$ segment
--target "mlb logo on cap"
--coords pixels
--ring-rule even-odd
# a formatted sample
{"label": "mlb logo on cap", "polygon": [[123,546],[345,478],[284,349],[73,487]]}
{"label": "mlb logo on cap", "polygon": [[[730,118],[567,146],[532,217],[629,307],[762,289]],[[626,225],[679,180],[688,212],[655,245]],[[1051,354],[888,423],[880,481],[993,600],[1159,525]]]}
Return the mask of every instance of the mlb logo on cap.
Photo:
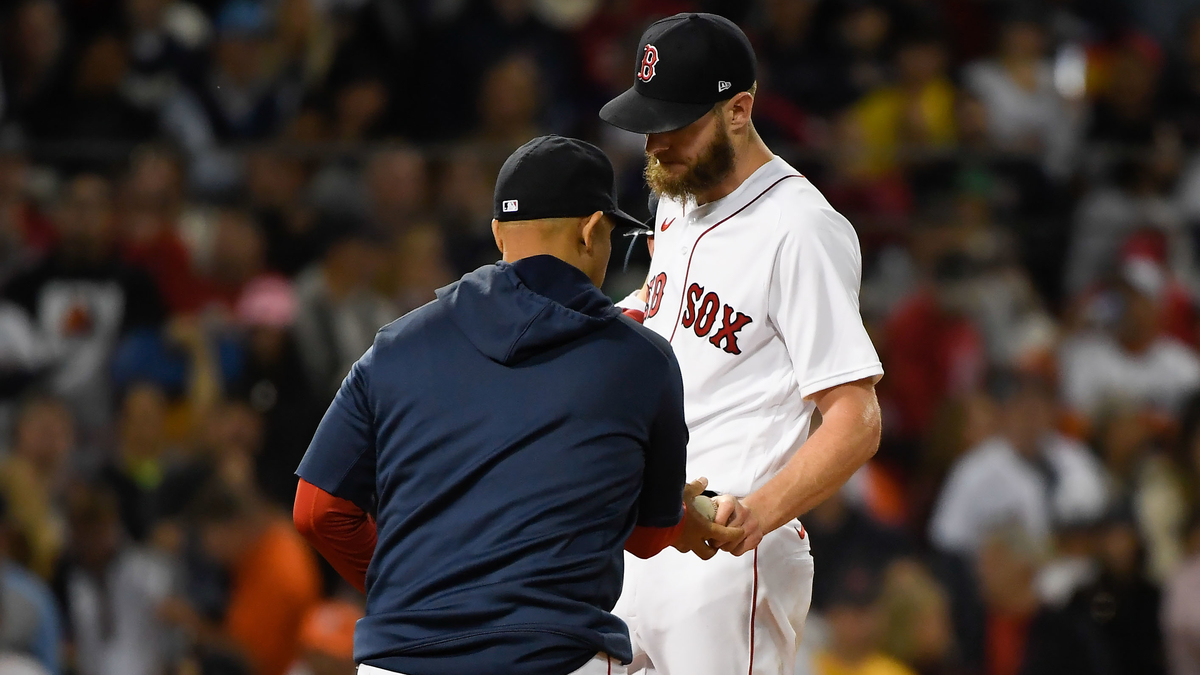
{"label": "mlb logo on cap", "polygon": [[518,200],[505,200],[502,205],[502,209],[504,213],[516,212],[518,209]]}

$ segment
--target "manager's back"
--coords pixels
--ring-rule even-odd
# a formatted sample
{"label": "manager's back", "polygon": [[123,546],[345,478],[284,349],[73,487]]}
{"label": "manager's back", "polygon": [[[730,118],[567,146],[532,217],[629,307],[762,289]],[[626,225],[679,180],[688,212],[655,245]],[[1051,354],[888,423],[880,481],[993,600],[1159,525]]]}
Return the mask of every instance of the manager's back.
{"label": "manager's back", "polygon": [[541,255],[481,268],[438,293],[438,299],[384,328],[346,379],[297,472],[304,481],[376,515],[378,542],[367,573],[367,611],[355,635],[355,661],[407,674],[570,673],[600,651],[628,663],[630,648],[625,624],[609,613],[621,590],[623,544],[635,526],[671,527],[679,523],[686,441],[680,372],[667,342],[623,316],[584,273],[556,257]]}

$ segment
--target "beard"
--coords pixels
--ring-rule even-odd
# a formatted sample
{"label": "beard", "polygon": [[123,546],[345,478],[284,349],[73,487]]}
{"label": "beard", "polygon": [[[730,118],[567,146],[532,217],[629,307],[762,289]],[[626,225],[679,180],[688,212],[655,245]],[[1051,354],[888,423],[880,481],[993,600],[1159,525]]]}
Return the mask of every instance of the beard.
{"label": "beard", "polygon": [[696,160],[680,175],[673,174],[654,156],[647,153],[644,175],[648,185],[659,196],[682,200],[693,198],[717,186],[733,171],[735,160],[734,148],[723,119],[718,118],[718,127],[713,139]]}

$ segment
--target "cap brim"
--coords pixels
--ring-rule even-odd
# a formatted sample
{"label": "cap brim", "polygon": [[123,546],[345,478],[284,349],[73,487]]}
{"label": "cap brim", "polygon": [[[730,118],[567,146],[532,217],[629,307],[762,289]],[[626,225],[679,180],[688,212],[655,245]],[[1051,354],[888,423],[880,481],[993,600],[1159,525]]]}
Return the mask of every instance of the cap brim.
{"label": "cap brim", "polygon": [[631,234],[643,232],[648,229],[644,223],[630,215],[619,209],[605,212],[614,221],[614,225],[619,228],[624,228],[627,230],[626,234]]}
{"label": "cap brim", "polygon": [[635,88],[631,88],[606,104],[598,114],[602,120],[616,127],[636,133],[646,134],[663,133],[680,129],[691,124],[713,109],[713,103],[682,103],[666,101],[647,97],[637,92]]}

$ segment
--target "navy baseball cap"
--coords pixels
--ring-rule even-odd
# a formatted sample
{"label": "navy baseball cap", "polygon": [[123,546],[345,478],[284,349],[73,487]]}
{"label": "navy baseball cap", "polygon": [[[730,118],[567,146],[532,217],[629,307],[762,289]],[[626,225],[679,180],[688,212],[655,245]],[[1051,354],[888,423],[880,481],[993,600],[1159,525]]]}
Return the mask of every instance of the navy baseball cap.
{"label": "navy baseball cap", "polygon": [[615,173],[609,158],[598,147],[580,140],[554,135],[535,138],[513,152],[500,169],[495,188],[493,217],[501,222],[589,216],[599,210],[614,220],[614,225],[641,228],[642,223],[617,207],[615,185]]}
{"label": "navy baseball cap", "polygon": [[756,80],[756,58],[748,38],[736,24],[720,16],[704,13],[683,13],[655,22],[643,34],[638,48],[634,86],[606,104],[599,113],[602,120],[619,128],[642,134],[661,133],[686,127],[711,111],[715,104],[752,88]]}

